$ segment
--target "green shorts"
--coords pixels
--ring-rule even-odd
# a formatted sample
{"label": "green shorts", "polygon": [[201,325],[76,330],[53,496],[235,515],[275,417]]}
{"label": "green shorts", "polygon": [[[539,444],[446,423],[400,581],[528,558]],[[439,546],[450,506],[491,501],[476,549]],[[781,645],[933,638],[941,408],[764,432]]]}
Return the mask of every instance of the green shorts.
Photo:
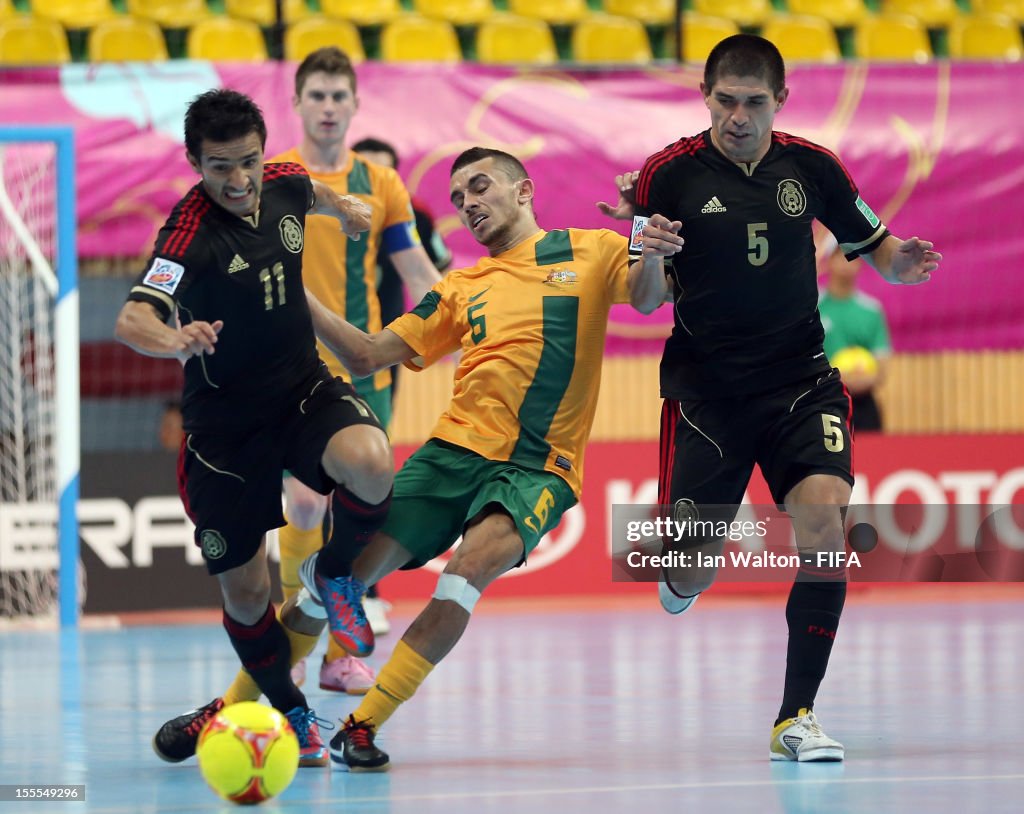
{"label": "green shorts", "polygon": [[359,396],[371,409],[386,432],[387,432],[392,418],[391,385],[378,390],[373,389],[373,378],[369,377],[355,382],[353,386]]}
{"label": "green shorts", "polygon": [[578,501],[566,481],[553,473],[525,469],[509,462],[488,460],[473,452],[437,439],[431,439],[407,460],[396,476],[390,513],[381,531],[412,553],[413,557],[403,568],[417,568],[449,549],[463,532],[466,524],[488,505],[499,504],[513,519],[524,543],[523,563],[545,534],[557,526],[563,514]]}

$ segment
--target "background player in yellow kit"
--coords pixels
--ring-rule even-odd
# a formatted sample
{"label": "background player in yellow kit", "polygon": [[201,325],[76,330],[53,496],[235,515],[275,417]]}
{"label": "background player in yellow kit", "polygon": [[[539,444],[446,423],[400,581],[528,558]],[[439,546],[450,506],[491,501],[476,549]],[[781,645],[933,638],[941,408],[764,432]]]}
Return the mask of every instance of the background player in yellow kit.
{"label": "background player in yellow kit", "polygon": [[[664,301],[667,287],[660,258],[680,250],[679,225],[655,214],[646,230],[643,260],[629,266],[626,238],[607,230],[541,230],[533,211],[534,184],[517,158],[501,151],[473,147],[454,160],[449,194],[462,222],[489,252],[474,267],[450,272],[414,309],[372,336],[349,325],[311,298],[317,333],[356,372],[365,373],[401,361],[418,370],[461,348],[451,404],[437,423],[428,442],[408,460],[396,477],[391,519],[355,563],[353,581],[370,584],[399,567],[417,567],[450,548],[461,533],[463,541],[446,566],[431,601],[406,632],[368,695],[331,742],[332,759],[343,768],[368,771],[385,769],[390,758],[372,743],[377,728],[406,700],[461,637],[480,592],[503,573],[520,564],[579,497],[585,447],[595,413],[608,313],[612,304],[626,302],[648,314]],[[348,614],[314,579],[315,554],[299,570],[304,585],[324,601],[332,634],[336,636],[335,616]],[[361,653],[372,651],[373,635],[367,625],[352,637]]]}
{"label": "background player in yellow kit", "polygon": [[[293,106],[304,126],[301,143],[270,160],[299,163],[315,178],[340,194],[351,194],[371,205],[372,225],[358,242],[346,239],[328,218],[309,218],[302,275],[307,288],[327,307],[363,330],[374,332],[382,328],[377,286],[377,256],[390,260],[416,302],[441,278],[418,238],[410,197],[397,172],[360,157],[346,146],[347,132],[359,106],[356,74],[347,55],[333,46],[312,51],[295,70]],[[281,558],[280,574],[285,600],[299,590],[297,571],[302,560],[323,545],[323,519],[329,501],[291,476],[284,477],[287,525],[279,531]],[[360,694],[372,686],[373,675],[367,666],[352,658],[332,638],[318,678],[321,689]],[[386,429],[391,419],[390,372],[386,369],[352,383],[357,393]],[[351,378],[334,355],[319,344],[317,348],[332,374],[347,380]],[[304,659],[292,670],[297,684],[304,682],[306,669]],[[336,563],[338,573],[349,573],[350,562]],[[335,504],[334,517],[341,516],[340,507]],[[336,522],[334,532],[344,533]],[[231,690],[226,697],[236,700]]]}

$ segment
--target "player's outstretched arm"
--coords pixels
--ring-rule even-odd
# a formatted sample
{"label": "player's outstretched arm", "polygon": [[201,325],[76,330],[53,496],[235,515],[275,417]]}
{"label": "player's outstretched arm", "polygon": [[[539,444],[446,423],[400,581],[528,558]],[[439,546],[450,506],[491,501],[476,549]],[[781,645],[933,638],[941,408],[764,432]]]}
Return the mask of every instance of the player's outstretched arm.
{"label": "player's outstretched arm", "polygon": [[597,202],[597,206],[602,213],[615,219],[629,219],[633,217],[635,201],[634,188],[636,181],[639,176],[639,171],[632,171],[615,176],[615,182],[618,193],[618,201],[614,206],[603,201]]}
{"label": "player's outstretched arm", "polygon": [[681,250],[684,240],[678,233],[682,225],[680,221],[670,221],[662,215],[653,214],[643,229],[643,249],[641,259],[630,266],[628,280],[631,305],[639,312],[649,314],[665,302],[668,288],[664,267],[664,258],[676,254]]}
{"label": "player's outstretched arm", "polygon": [[217,320],[213,322],[195,321],[176,329],[170,327],[162,321],[155,307],[147,303],[136,301],[127,301],[121,310],[115,326],[115,338],[144,355],[161,358],[175,358],[183,362],[195,355],[214,353],[217,336],[223,327],[223,321]]}
{"label": "player's outstretched arm", "polygon": [[376,371],[408,360],[416,355],[415,351],[395,333],[386,329],[371,335],[352,325],[328,309],[307,289],[306,293],[316,334],[355,378],[362,378],[370,375]]}
{"label": "player's outstretched arm", "polygon": [[314,179],[313,184],[315,199],[313,206],[308,211],[312,214],[319,214],[331,216],[338,219],[346,236],[354,240],[358,240],[361,233],[367,231],[371,224],[371,208],[361,200],[351,195],[340,195],[324,184]]}
{"label": "player's outstretched arm", "polygon": [[937,269],[942,258],[940,253],[933,251],[933,243],[914,237],[904,240],[890,234],[875,250],[864,257],[889,282],[895,284],[913,285],[923,283],[929,280],[932,272]]}

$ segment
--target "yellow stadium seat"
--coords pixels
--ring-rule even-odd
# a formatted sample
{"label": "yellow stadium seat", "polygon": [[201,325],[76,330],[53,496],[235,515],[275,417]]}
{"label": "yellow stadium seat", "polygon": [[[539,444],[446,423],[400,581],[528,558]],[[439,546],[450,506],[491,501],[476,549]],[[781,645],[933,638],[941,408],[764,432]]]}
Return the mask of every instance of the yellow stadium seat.
{"label": "yellow stadium seat", "polygon": [[323,47],[336,46],[348,55],[353,64],[358,64],[365,60],[366,56],[359,32],[354,24],[345,20],[328,18],[321,16],[313,16],[291,24],[285,31],[284,40],[284,55],[287,60],[300,61],[313,51]]}
{"label": "yellow stadium seat", "polygon": [[188,58],[225,61],[259,61],[267,59],[266,45],[260,29],[255,23],[226,17],[212,17],[198,23],[189,30],[186,37],[186,54]]}
{"label": "yellow stadium seat", "polygon": [[857,57],[873,60],[926,62],[933,56],[926,31],[922,24],[915,19],[905,15],[880,15],[867,18],[854,28],[854,50]]}
{"label": "yellow stadium seat", "polygon": [[379,26],[397,18],[402,12],[399,0],[320,0],[321,11],[325,16],[349,20],[358,26]]}
{"label": "yellow stadium seat", "polygon": [[509,0],[509,11],[518,15],[540,19],[551,25],[572,25],[590,14],[586,0]]}
{"label": "yellow stadium seat", "polygon": [[476,55],[479,62],[491,64],[522,64],[549,65],[558,62],[558,54],[553,34],[547,23],[538,19],[521,17],[509,14],[499,14],[478,27],[476,35]]}
{"label": "yellow stadium seat", "polygon": [[128,61],[162,61],[168,59],[167,47],[160,27],[153,21],[124,16],[100,23],[90,30],[87,40],[87,54],[90,62]]}
{"label": "yellow stadium seat", "polygon": [[7,19],[15,15],[15,11],[12,2],[12,0],[0,0],[0,21]]}
{"label": "yellow stadium seat", "polygon": [[38,65],[66,63],[72,61],[66,33],[63,27],[55,21],[26,16],[15,16],[0,23],[0,64],[11,65]]}
{"label": "yellow stadium seat", "polygon": [[677,5],[675,0],[630,0],[604,0],[603,5],[604,11],[609,14],[637,19],[645,25],[652,26],[672,25]]}
{"label": "yellow stadium seat", "polygon": [[[253,22],[262,27],[271,27],[276,21],[276,5],[275,0],[225,0],[224,9],[229,16]],[[311,12],[305,0],[283,0],[282,11],[286,24],[311,16]]]}
{"label": "yellow stadium seat", "polygon": [[882,11],[886,14],[904,14],[915,18],[926,28],[942,28],[948,26],[959,13],[955,0],[882,0]]}
{"label": "yellow stadium seat", "polygon": [[205,0],[127,0],[127,7],[128,13],[136,17],[150,20],[165,29],[188,29],[200,21],[211,16]]}
{"label": "yellow stadium seat", "polygon": [[409,14],[395,19],[385,25],[381,34],[381,59],[385,61],[408,61],[457,62],[461,60],[461,51],[454,27],[445,21]]}
{"label": "yellow stadium seat", "polygon": [[1014,20],[1019,24],[1024,24],[1024,0],[972,0],[972,9],[977,13],[984,13],[999,14],[1007,16]]}
{"label": "yellow stadium seat", "polygon": [[791,61],[813,61],[830,63],[839,61],[841,54],[835,31],[829,23],[819,17],[796,15],[777,15],[768,19],[762,28],[761,35],[776,45],[787,63]]}
{"label": "yellow stadium seat", "polygon": [[684,61],[703,64],[715,45],[727,37],[739,33],[739,26],[733,21],[726,18],[688,12],[684,12],[682,23],[682,41],[679,55]]}
{"label": "yellow stadium seat", "polygon": [[870,15],[864,0],[787,0],[787,8],[790,13],[796,15],[805,15],[821,17],[833,26],[847,28],[853,26]]}
{"label": "yellow stadium seat", "polygon": [[693,0],[693,9],[698,13],[723,17],[733,20],[740,26],[746,27],[761,26],[773,10],[770,0]]}
{"label": "yellow stadium seat", "polygon": [[99,22],[113,18],[116,13],[110,0],[31,0],[29,5],[30,9],[35,16],[60,22],[67,29],[75,30],[91,28]]}
{"label": "yellow stadium seat", "polygon": [[1007,16],[992,14],[981,14],[959,17],[953,21],[948,30],[949,55],[954,58],[979,59],[991,59],[1011,61],[1020,61],[1024,47],[1020,29],[1016,22]]}
{"label": "yellow stadium seat", "polygon": [[617,63],[648,64],[654,59],[645,27],[635,19],[595,13],[583,19],[574,26],[571,36],[571,50],[574,61],[582,63]]}
{"label": "yellow stadium seat", "polygon": [[415,11],[425,16],[445,20],[456,26],[477,26],[490,19],[495,15],[495,10],[492,0],[414,0],[414,7]]}

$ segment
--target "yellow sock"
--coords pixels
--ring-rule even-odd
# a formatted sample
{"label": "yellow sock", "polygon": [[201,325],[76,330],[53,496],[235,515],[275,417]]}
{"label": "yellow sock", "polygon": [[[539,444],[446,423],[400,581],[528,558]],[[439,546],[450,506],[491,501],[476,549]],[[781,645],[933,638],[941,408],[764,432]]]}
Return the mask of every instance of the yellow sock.
{"label": "yellow sock", "polygon": [[[235,678],[223,696],[225,706],[244,701],[257,701],[261,695],[261,690],[248,672],[240,668]],[[320,635],[309,635],[292,630],[287,625],[281,624],[291,645],[290,656],[290,665],[293,666],[312,652]]]}
{"label": "yellow sock", "polygon": [[397,645],[389,660],[379,672],[375,686],[369,691],[352,715],[358,721],[368,721],[377,731],[396,710],[400,704],[412,697],[434,666],[401,640]]}
{"label": "yellow sock", "polygon": [[337,643],[332,636],[328,636],[328,644],[326,654],[326,661],[331,662],[350,655],[347,650]]}
{"label": "yellow sock", "polygon": [[298,592],[301,586],[298,574],[299,568],[304,559],[322,547],[323,543],[323,535],[322,528],[318,526],[305,532],[289,524],[279,529],[278,534],[280,550],[280,577],[285,601]]}

